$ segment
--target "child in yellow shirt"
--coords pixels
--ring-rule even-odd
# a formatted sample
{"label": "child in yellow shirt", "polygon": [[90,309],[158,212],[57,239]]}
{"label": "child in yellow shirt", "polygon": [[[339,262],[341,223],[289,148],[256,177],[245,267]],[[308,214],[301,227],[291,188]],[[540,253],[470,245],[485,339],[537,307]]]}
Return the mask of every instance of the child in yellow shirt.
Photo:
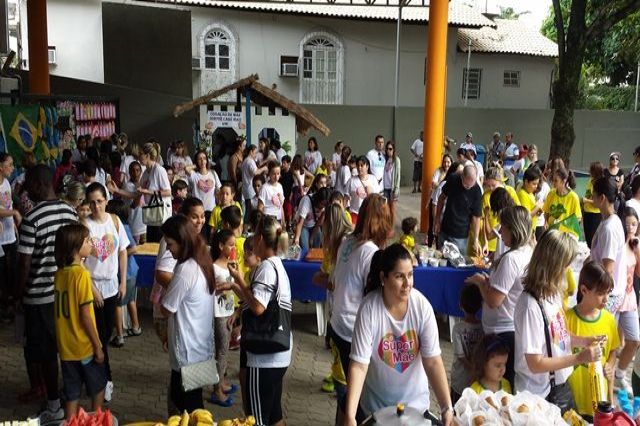
{"label": "child in yellow shirt", "polygon": [[417,265],[417,260],[415,256],[415,242],[414,235],[417,230],[418,220],[414,217],[408,217],[402,220],[401,225],[403,235],[399,238],[399,243],[407,249],[411,255],[412,261],[414,265]]}
{"label": "child in yellow shirt", "polygon": [[[591,339],[587,340],[583,338],[592,338],[596,336],[605,336],[600,341],[602,348],[602,355],[601,362],[605,371],[608,401],[613,401],[613,373],[616,362],[616,349],[621,346],[615,318],[605,308],[609,293],[613,288],[613,280],[600,262],[588,262],[583,266],[578,281],[577,305],[566,311],[566,323],[568,331],[574,336],[579,338],[571,338],[572,352],[578,354]],[[578,364],[574,369],[568,381],[574,397],[578,413],[586,419],[591,422],[594,414],[595,402],[590,390],[590,378],[588,364]]]}
{"label": "child in yellow shirt", "polygon": [[235,193],[235,189],[231,183],[226,182],[222,184],[219,193],[219,203],[214,208],[211,214],[208,225],[211,229],[211,235],[222,229],[221,211],[228,206],[234,205],[238,207],[242,214],[242,209],[240,205],[237,201],[234,201]]}
{"label": "child in yellow shirt", "polygon": [[84,384],[88,395],[92,398],[92,411],[100,409],[104,400],[104,392],[107,381],[102,346],[98,336],[93,305],[92,281],[89,271],[83,266],[82,259],[90,255],[92,248],[88,229],[82,224],[70,224],[57,229],[55,245],[55,258],[58,269],[54,277],[55,301],[55,323],[57,344],[61,362],[65,399],[65,416],[68,421],[76,414],[81,393]]}
{"label": "child in yellow shirt", "polygon": [[512,393],[511,385],[508,380],[504,378],[509,351],[509,347],[496,334],[484,335],[482,340],[477,344],[474,350],[473,363],[473,375],[475,380],[470,387],[479,394],[486,389],[495,392],[502,390],[508,393]]}

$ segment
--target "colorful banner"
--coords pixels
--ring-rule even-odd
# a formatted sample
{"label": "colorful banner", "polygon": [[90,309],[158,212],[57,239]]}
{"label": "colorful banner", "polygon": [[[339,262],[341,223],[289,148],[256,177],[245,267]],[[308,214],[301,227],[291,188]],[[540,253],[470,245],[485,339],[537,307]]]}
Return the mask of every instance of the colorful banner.
{"label": "colorful banner", "polygon": [[48,164],[54,167],[58,154],[57,143],[55,135],[55,120],[57,116],[54,109],[49,107],[43,108],[37,105],[20,105],[16,106],[0,105],[0,128],[6,151],[13,157],[15,165],[19,167],[24,152],[33,152],[38,163]]}

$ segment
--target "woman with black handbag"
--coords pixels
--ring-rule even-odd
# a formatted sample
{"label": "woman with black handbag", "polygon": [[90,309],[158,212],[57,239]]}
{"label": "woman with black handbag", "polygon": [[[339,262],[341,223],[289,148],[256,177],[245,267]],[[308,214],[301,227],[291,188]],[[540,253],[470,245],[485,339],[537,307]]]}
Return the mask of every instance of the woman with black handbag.
{"label": "woman with black handbag", "polygon": [[[589,363],[600,359],[602,351],[596,336],[589,338],[573,336],[568,331],[562,303],[565,273],[577,254],[577,245],[575,239],[571,234],[550,229],[544,234],[534,250],[527,272],[523,280],[523,291],[516,304],[514,313],[515,335],[515,390],[518,392],[527,390],[534,394],[543,396],[550,402],[556,405],[564,412],[576,406],[567,380],[576,365]],[[572,353],[572,346],[580,346],[584,348],[579,353]]]}
{"label": "woman with black handbag", "polygon": [[[278,248],[287,243],[288,236],[274,217],[264,216],[258,224],[254,238],[254,252],[263,261],[252,274],[250,286],[246,286],[236,263],[229,263],[229,272],[235,281],[229,285],[243,302],[240,367],[245,410],[247,415],[253,415],[256,419],[256,425],[284,425],[281,402],[283,377],[290,364],[293,344],[291,330],[291,291],[289,279],[280,258],[276,255]],[[218,285],[219,290],[227,289]]]}

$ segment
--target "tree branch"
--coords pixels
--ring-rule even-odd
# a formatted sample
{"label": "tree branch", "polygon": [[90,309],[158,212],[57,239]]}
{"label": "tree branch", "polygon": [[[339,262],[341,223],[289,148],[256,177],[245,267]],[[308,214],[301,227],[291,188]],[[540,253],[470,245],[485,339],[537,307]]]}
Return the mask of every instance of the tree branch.
{"label": "tree branch", "polygon": [[554,17],[554,21],[556,28],[557,36],[557,40],[559,55],[559,62],[561,67],[564,61],[565,45],[565,40],[564,21],[560,4],[560,0],[553,0]]}
{"label": "tree branch", "polygon": [[605,16],[598,16],[586,30],[586,40],[591,40],[600,37],[613,26],[631,14],[639,10],[640,10],[640,0],[629,0],[622,5],[617,9]]}

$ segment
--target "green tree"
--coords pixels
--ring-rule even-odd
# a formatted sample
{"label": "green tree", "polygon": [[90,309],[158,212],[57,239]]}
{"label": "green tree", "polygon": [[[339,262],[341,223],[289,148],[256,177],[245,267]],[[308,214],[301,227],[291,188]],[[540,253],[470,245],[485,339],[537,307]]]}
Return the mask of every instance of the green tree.
{"label": "green tree", "polygon": [[547,34],[554,36],[558,46],[558,70],[557,77],[553,84],[553,97],[554,113],[551,130],[551,142],[550,159],[559,157],[569,164],[571,150],[575,140],[573,117],[579,100],[582,71],[588,49],[598,43],[618,24],[640,11],[640,0],[553,0],[553,31],[549,27],[548,19],[543,26],[543,33],[547,28]]}
{"label": "green tree", "polygon": [[515,20],[519,19],[522,15],[528,14],[532,13],[529,10],[517,13],[515,11],[512,7],[500,7],[500,16],[498,16],[502,19]]}

